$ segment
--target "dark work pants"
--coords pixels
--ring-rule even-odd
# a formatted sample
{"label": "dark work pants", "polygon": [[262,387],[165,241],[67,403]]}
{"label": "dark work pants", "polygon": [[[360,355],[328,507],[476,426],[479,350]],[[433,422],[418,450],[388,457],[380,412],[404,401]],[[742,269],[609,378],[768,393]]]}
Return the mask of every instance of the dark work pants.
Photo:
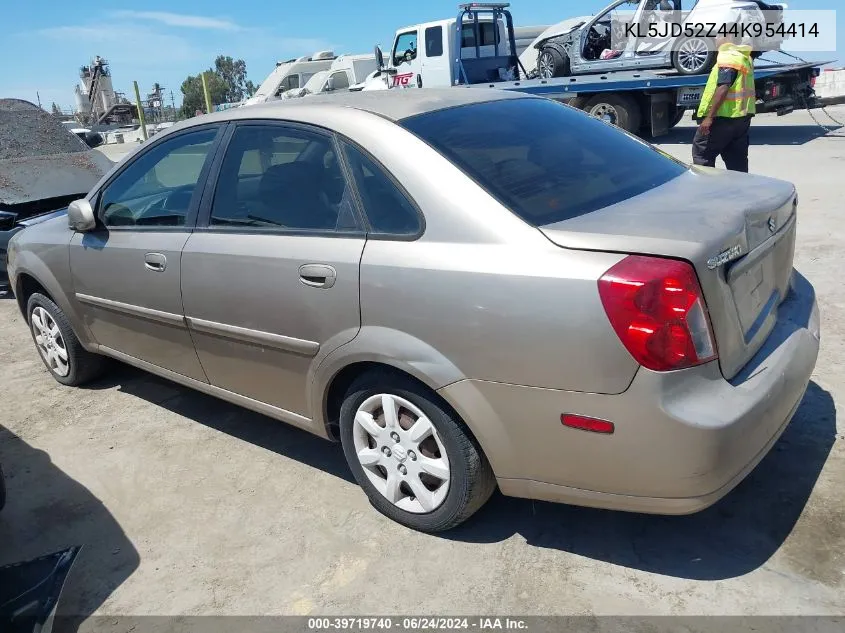
{"label": "dark work pants", "polygon": [[728,170],[743,172],[749,172],[749,133],[751,121],[750,117],[739,119],[715,118],[709,134],[704,136],[699,129],[694,137],[692,151],[694,164],[702,166],[715,167],[716,158],[721,156]]}

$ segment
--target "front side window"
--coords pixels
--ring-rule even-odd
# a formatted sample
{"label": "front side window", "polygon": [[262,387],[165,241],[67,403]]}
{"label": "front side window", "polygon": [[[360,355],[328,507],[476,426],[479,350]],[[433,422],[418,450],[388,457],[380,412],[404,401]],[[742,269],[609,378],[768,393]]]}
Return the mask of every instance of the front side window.
{"label": "front side window", "polygon": [[343,231],[356,230],[358,226],[353,197],[336,156],[332,139],[319,133],[278,125],[242,125],[237,128],[227,148],[218,178],[209,221],[210,227],[237,229]]}
{"label": "front side window", "polygon": [[161,226],[184,226],[191,202],[204,166],[217,134],[217,128],[209,128],[182,134],[157,144],[145,151],[104,188],[100,196],[98,208],[99,216],[106,227]]}
{"label": "front side window", "polygon": [[333,90],[343,90],[349,88],[349,83],[347,75],[345,71],[339,71],[332,75]]}
{"label": "front side window", "polygon": [[413,61],[417,55],[417,33],[414,31],[400,34],[397,40],[393,55],[393,65],[397,67],[400,63]]}
{"label": "front side window", "polygon": [[356,182],[371,231],[378,234],[402,236],[412,236],[418,234],[422,228],[418,212],[405,195],[377,163],[350,143],[342,142],[344,152]]}
{"label": "front side window", "polygon": [[400,124],[429,144],[530,225],[543,226],[593,212],[646,192],[683,174],[689,168],[646,143],[580,111],[551,100],[535,98],[517,98],[493,101],[446,109],[406,118]]}
{"label": "front side window", "polygon": [[298,89],[300,86],[300,78],[298,74],[293,74],[284,78],[280,84],[275,96],[279,96],[285,92],[292,89]]}

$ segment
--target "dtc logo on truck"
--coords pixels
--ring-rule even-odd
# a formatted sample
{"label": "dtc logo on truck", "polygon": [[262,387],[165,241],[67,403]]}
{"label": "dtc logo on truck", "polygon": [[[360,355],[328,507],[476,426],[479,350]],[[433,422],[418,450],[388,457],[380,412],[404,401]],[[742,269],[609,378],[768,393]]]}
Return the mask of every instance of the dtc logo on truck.
{"label": "dtc logo on truck", "polygon": [[392,87],[407,87],[410,85],[410,81],[414,74],[413,72],[407,73],[394,75],[393,80]]}

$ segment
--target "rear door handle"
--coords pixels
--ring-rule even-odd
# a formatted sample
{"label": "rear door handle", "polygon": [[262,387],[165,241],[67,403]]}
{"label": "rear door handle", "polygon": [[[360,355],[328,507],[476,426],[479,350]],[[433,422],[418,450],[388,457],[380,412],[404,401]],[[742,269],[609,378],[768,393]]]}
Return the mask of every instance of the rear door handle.
{"label": "rear door handle", "polygon": [[318,288],[331,288],[335,283],[337,274],[335,269],[331,266],[322,264],[306,264],[299,267],[300,282],[305,285]]}
{"label": "rear door handle", "polygon": [[146,253],[144,259],[146,268],[154,272],[163,272],[166,268],[166,256],[160,253],[150,252],[152,253]]}

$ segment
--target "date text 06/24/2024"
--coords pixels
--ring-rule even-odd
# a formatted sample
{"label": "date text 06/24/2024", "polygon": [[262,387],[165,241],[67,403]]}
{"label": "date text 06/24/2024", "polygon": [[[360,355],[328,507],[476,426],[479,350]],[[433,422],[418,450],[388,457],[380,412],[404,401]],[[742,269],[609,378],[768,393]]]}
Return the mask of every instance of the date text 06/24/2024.
{"label": "date text 06/24/2024", "polygon": [[372,630],[420,631],[447,630],[527,630],[527,623],[523,619],[506,617],[414,617],[316,617],[308,619],[307,630],[314,631],[347,630],[351,631]]}

